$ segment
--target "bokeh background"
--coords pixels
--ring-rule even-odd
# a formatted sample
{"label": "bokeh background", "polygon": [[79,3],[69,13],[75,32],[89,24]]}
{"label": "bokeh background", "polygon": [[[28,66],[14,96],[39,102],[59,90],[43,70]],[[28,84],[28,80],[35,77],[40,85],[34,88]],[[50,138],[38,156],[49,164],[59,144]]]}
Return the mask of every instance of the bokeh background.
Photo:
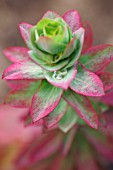
{"label": "bokeh background", "polygon": [[[0,75],[1,75],[4,69],[9,65],[9,61],[6,59],[2,53],[3,49],[9,46],[13,46],[24,45],[23,41],[19,33],[18,24],[20,22],[27,22],[32,24],[36,24],[43,14],[44,13],[48,10],[52,10],[56,11],[61,15],[66,12],[66,11],[71,9],[75,9],[82,15],[83,19],[84,20],[88,20],[92,26],[94,34],[94,44],[102,44],[104,43],[113,44],[113,0],[0,0]],[[7,93],[8,89],[4,81],[0,79],[0,104]]]}

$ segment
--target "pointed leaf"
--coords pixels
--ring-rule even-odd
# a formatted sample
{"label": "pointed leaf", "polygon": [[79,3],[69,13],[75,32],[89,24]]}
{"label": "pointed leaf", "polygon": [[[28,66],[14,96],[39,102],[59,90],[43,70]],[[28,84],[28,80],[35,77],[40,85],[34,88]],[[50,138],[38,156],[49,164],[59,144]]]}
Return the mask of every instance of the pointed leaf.
{"label": "pointed leaf", "polygon": [[44,36],[40,36],[36,43],[39,48],[43,51],[49,53],[53,55],[58,54],[64,51],[65,47],[66,49],[66,44],[64,44],[61,42],[55,41],[52,39],[48,37]]}
{"label": "pointed leaf", "polygon": [[69,57],[76,48],[77,44],[77,40],[75,36],[69,43],[63,53],[61,57],[61,59],[65,59],[65,58]]}
{"label": "pointed leaf", "polygon": [[67,11],[63,16],[63,18],[69,26],[71,28],[72,32],[74,32],[79,29],[82,25],[81,18],[77,11],[73,10],[69,10],[71,11]]}
{"label": "pointed leaf", "polygon": [[3,52],[6,57],[11,61],[15,63],[16,62],[20,62],[18,61],[24,60],[29,58],[28,49],[23,47],[18,47],[14,46],[16,47],[10,47],[6,48]]}
{"label": "pointed leaf", "polygon": [[17,63],[13,64],[6,69],[3,74],[3,78],[8,79],[44,79],[44,74],[43,76],[42,70],[39,66],[30,60],[25,60],[21,61]]}
{"label": "pointed leaf", "polygon": [[71,107],[69,106],[65,114],[59,122],[58,125],[59,123],[59,128],[65,133],[66,133],[76,124],[78,117],[76,114],[75,110]]}
{"label": "pointed leaf", "polygon": [[31,101],[34,94],[38,88],[40,84],[40,81],[36,82],[32,82],[28,84],[28,86],[22,89],[18,90],[14,90],[10,92],[9,93],[6,98],[4,102],[6,104],[8,104],[15,107],[19,107],[23,108],[26,107],[30,107]]}
{"label": "pointed leaf", "polygon": [[98,74],[100,75],[99,76],[103,83],[104,89],[106,91],[111,89],[112,87],[113,89],[113,73],[106,72],[102,72]]}
{"label": "pointed leaf", "polygon": [[84,39],[84,30],[81,26],[81,28],[73,33],[74,37],[77,37],[75,38],[79,41],[76,41],[76,46],[75,50],[69,58],[70,58],[69,64],[65,66],[67,67],[64,68],[68,68],[75,64],[75,63],[80,57],[83,45]]}
{"label": "pointed leaf", "polygon": [[32,46],[30,40],[30,30],[33,26],[27,23],[20,23],[19,26],[20,31],[21,35],[25,42],[28,46],[29,47],[31,47]]}
{"label": "pointed leaf", "polygon": [[89,23],[87,22],[84,23],[85,34],[84,38],[83,51],[84,52],[89,48],[92,46],[93,42],[93,34],[92,29]]}
{"label": "pointed leaf", "polygon": [[40,87],[39,88],[34,96],[32,100],[31,109],[31,113],[33,121],[35,122],[42,118],[46,116],[55,109],[55,108],[58,104],[62,95],[63,91],[63,90],[54,86],[53,86],[47,82],[48,81],[43,80]]}
{"label": "pointed leaf", "polygon": [[70,84],[75,77],[77,72],[76,66],[75,66],[73,67],[72,67],[66,70],[61,70],[53,72],[48,72],[50,71],[43,70],[43,72],[45,76],[45,77],[48,81],[49,82],[53,85],[64,89],[66,90],[70,85]]}
{"label": "pointed leaf", "polygon": [[50,10],[46,12],[43,16],[43,18],[46,18],[53,19],[61,17],[56,13],[57,12],[51,11]]}
{"label": "pointed leaf", "polygon": [[83,68],[79,71],[78,72],[75,78],[72,82],[70,86],[71,89],[77,93],[88,96],[100,96],[104,95],[104,91],[102,82],[101,81],[98,76],[94,73]]}
{"label": "pointed leaf", "polygon": [[30,83],[36,81],[34,80],[6,80],[6,82],[8,86],[11,90],[19,90],[28,86]]}
{"label": "pointed leaf", "polygon": [[92,70],[94,72],[98,72],[103,71],[103,70],[113,59],[113,46],[104,44],[105,45],[100,45],[89,48],[80,58],[80,60],[84,65],[87,69]]}
{"label": "pointed leaf", "polygon": [[44,121],[47,127],[48,128],[49,128],[58,122],[64,115],[67,109],[67,102],[64,101],[66,100],[61,99],[59,103],[55,109],[48,115],[44,118]]}
{"label": "pointed leaf", "polygon": [[77,94],[70,90],[66,91],[65,90],[63,97],[75,110],[78,115],[90,126],[93,128],[97,129],[98,127],[98,120],[97,115],[93,107],[87,97],[80,95]]}
{"label": "pointed leaf", "polygon": [[57,63],[52,63],[54,64],[45,63],[47,62],[43,60],[39,58],[38,59],[36,53],[32,52],[34,51],[29,51],[29,54],[32,59],[41,67],[44,69],[53,72],[51,71],[56,71],[60,69],[66,65],[69,61],[69,59],[66,59]]}

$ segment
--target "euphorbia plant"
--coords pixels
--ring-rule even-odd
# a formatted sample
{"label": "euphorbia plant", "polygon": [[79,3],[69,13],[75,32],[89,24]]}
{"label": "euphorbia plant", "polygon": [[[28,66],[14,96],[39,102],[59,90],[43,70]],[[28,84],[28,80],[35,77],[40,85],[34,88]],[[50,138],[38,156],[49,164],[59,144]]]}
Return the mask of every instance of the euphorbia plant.
{"label": "euphorbia plant", "polygon": [[80,16],[76,11],[72,10],[65,13],[62,17],[52,11],[48,11],[42,18],[35,26],[25,23],[19,24],[20,31],[23,38],[28,48],[22,47],[10,47],[4,50],[4,53],[13,64],[6,69],[3,74],[3,78],[6,79],[9,86],[12,90],[5,99],[5,103],[17,107],[29,107],[29,108],[33,122],[40,122],[48,128],[56,124],[58,125],[60,129],[66,132],[75,124],[80,121],[79,116],[89,125],[93,128],[98,129],[98,113],[100,113],[104,106],[98,106],[97,102],[92,98],[90,102],[89,96],[97,98],[104,95],[106,90],[106,86],[107,86],[107,90],[113,87],[113,83],[110,87],[108,84],[106,85],[106,79],[104,79],[104,70],[107,65],[113,60],[113,46],[107,44],[92,47],[92,32],[90,27],[88,23],[83,24]]}

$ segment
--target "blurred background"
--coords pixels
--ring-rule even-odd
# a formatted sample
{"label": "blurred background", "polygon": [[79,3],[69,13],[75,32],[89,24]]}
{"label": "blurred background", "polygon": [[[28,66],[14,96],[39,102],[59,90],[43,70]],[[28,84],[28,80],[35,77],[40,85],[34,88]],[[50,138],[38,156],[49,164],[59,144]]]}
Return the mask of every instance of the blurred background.
{"label": "blurred background", "polygon": [[[19,22],[27,22],[32,24],[36,24],[38,21],[47,10],[53,10],[62,15],[64,13],[68,10],[72,9],[76,9],[81,15],[83,19],[84,20],[88,20],[90,23],[93,29],[94,35],[94,44],[102,44],[104,43],[113,44],[113,0],[60,0],[9,0],[0,0],[0,75],[1,75],[4,69],[9,65],[9,61],[3,56],[2,51],[5,48],[9,46],[24,46],[24,44],[19,32],[18,25]],[[7,93],[7,87],[4,81],[0,79],[0,104]]]}
{"label": "blurred background", "polygon": [[[27,22],[31,24],[36,24],[42,16],[47,10],[51,10],[55,11],[61,15],[67,11],[68,10],[74,9],[78,11],[81,15],[83,19],[84,20],[88,20],[92,27],[94,35],[94,44],[113,44],[113,0],[60,0],[0,0],[0,77],[1,77],[3,71],[10,63],[7,59],[2,53],[3,49],[9,46],[25,46],[25,45],[20,35],[18,27],[18,23],[23,22]],[[2,152],[2,146],[0,143],[0,170],[12,170],[12,168],[10,169],[8,164],[7,163],[8,169],[1,169],[1,157],[2,157],[6,156],[6,158],[9,162],[9,157],[8,159],[6,155],[7,155],[7,151],[9,152],[11,149],[11,154],[13,158],[13,156],[11,147],[16,151],[17,148],[20,149],[20,143],[17,145],[12,145],[12,147],[9,143],[8,149],[6,147],[6,152],[4,155],[4,148],[2,154],[1,150]],[[0,78],[0,104],[1,103],[6,95],[8,91],[8,88],[5,82]],[[9,130],[9,125],[6,130],[6,125],[7,125],[9,120],[14,118],[9,116],[7,119],[6,124],[5,126],[3,122],[3,128],[4,128],[6,132],[8,128]],[[14,136],[14,126],[12,126],[10,134],[12,133]],[[25,134],[23,132],[23,124],[21,129],[22,135],[26,138]],[[15,123],[15,125],[18,129],[19,124]],[[4,106],[0,112],[4,112]],[[6,113],[8,114],[9,107],[8,109],[7,107],[7,111]],[[17,132],[15,129],[15,134],[17,134]],[[113,170],[113,169],[110,165],[111,170]],[[0,123],[0,129],[2,125]],[[8,138],[13,138],[9,135],[10,137]],[[5,163],[6,165],[6,161],[5,159]],[[5,121],[5,116],[4,119]]]}

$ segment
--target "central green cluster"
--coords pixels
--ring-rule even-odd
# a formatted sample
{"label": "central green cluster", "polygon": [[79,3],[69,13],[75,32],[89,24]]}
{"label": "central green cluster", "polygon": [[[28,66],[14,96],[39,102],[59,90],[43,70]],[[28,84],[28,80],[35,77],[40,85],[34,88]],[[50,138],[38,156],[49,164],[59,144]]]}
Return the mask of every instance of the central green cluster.
{"label": "central green cluster", "polygon": [[64,78],[66,74],[67,76],[68,69],[72,68],[73,70],[73,67],[78,59],[80,52],[82,48],[84,32],[83,28],[80,29],[74,33],[73,34],[71,30],[67,23],[61,18],[56,16],[53,19],[44,17],[39,21],[37,25],[32,27],[30,30],[30,42],[31,40],[30,46],[29,46],[31,50],[29,53],[32,59],[40,66],[41,66],[45,73],[46,71],[53,72],[52,76],[58,80]]}

